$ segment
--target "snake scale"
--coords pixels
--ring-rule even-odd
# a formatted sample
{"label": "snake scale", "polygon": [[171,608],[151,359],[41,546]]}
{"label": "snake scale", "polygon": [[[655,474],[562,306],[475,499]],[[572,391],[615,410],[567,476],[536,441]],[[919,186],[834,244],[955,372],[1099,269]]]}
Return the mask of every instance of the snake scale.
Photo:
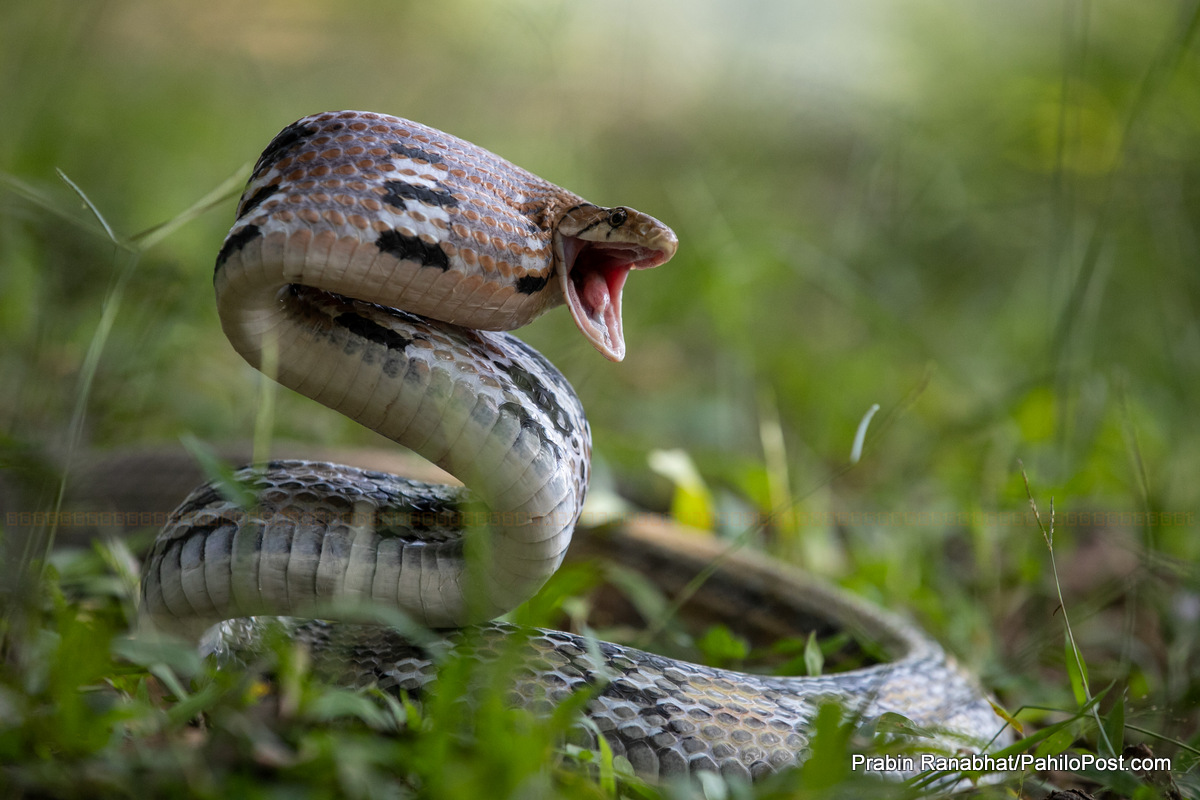
{"label": "snake scale", "polygon": [[[214,283],[222,327],[238,353],[281,383],[403,444],[462,480],[464,487],[433,485],[327,463],[280,461],[237,473],[257,499],[245,509],[212,484],[196,490],[174,512],[145,560],[141,613],[157,627],[195,632],[221,622],[214,650],[227,653],[256,640],[266,616],[315,616],[332,597],[390,603],[430,630],[473,628],[482,658],[516,633],[509,625],[488,622],[532,596],[560,565],[581,509],[589,475],[590,433],[579,401],[567,381],[545,358],[507,332],[565,302],[584,336],[610,360],[624,357],[620,296],[629,270],[658,266],[673,257],[678,241],[669,227],[633,209],[597,207],[471,143],[417,123],[380,114],[346,111],[307,116],[282,130],[260,156],[237,210],[237,218],[218,255]],[[1002,726],[974,681],[925,635],[894,615],[780,567],[743,558],[726,569],[755,585],[747,600],[785,615],[810,614],[863,630],[893,653],[895,660],[837,674],[809,677],[768,677],[699,666],[554,630],[522,631],[527,664],[514,678],[514,700],[549,706],[589,686],[587,744],[600,735],[643,776],[656,779],[708,770],[752,780],[803,760],[816,708],[832,698],[869,720],[891,710],[940,733],[938,747],[984,748]],[[342,681],[417,694],[436,677],[436,653],[387,627],[313,621],[297,624],[293,634],[327,658]]]}

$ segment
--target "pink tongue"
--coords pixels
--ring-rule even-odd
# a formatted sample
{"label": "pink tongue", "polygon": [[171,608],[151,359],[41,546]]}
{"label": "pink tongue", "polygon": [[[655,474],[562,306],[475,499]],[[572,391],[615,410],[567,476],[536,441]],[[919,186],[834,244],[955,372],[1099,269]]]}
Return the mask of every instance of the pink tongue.
{"label": "pink tongue", "polygon": [[[602,274],[592,272],[585,277],[581,294],[581,298],[590,318],[594,320],[603,319],[609,303],[609,288]],[[612,326],[608,320],[604,320],[611,334]]]}
{"label": "pink tongue", "polygon": [[629,272],[629,267],[609,267],[605,269],[589,270],[575,280],[567,279],[566,294],[569,308],[579,328],[598,350],[610,360],[619,361],[623,359],[625,352],[621,314],[621,298],[624,284]]}

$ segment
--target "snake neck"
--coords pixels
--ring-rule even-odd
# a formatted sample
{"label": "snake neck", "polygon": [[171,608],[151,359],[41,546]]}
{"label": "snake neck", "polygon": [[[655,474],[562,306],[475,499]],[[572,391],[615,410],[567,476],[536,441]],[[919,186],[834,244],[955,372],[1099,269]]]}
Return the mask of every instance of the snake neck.
{"label": "snake neck", "polygon": [[[454,497],[453,503],[472,510],[465,530],[433,535],[419,526],[370,532],[368,548],[377,559],[353,593],[384,598],[429,627],[453,627],[493,618],[529,598],[560,565],[582,507],[589,471],[590,435],[580,402],[563,376],[538,353],[508,334],[465,329],[350,297],[363,289],[349,280],[337,292],[289,283],[286,262],[267,253],[277,238],[270,233],[227,258],[218,268],[215,284],[222,326],[237,351],[260,370],[278,364],[272,378],[417,452],[461,480],[471,493]],[[155,578],[146,592],[152,616],[191,617],[209,620],[254,614],[298,614],[326,593],[320,580],[288,580],[283,591],[261,591],[264,569],[286,573],[295,569],[295,543],[255,547],[253,557],[239,562],[236,544],[197,548],[227,552],[228,564],[214,567],[211,552],[195,569],[184,610],[170,608],[169,586],[188,583],[188,576]],[[186,539],[195,536],[197,515],[217,513],[190,508],[188,518],[169,525],[148,564],[148,573],[188,572]],[[384,585],[377,553],[392,545],[377,539],[399,536],[404,550],[386,583],[419,586],[419,598],[405,604],[406,590]],[[210,588],[213,572],[253,593],[251,601],[239,601],[237,589]],[[365,567],[351,558],[339,565],[338,591]],[[473,540],[486,557],[471,558]],[[259,519],[243,528],[275,525]]]}

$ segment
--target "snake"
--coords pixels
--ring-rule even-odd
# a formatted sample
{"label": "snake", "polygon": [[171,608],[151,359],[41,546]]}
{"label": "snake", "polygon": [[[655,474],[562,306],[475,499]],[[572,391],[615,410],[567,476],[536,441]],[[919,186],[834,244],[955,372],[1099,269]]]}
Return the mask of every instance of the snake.
{"label": "snake", "polygon": [[[386,604],[448,643],[470,638],[481,660],[515,639],[525,664],[513,677],[513,701],[548,709],[587,690],[583,744],[605,743],[643,778],[658,780],[708,771],[751,781],[804,762],[819,707],[835,701],[865,722],[899,713],[925,734],[922,746],[979,751],[1007,742],[1004,726],[972,675],[908,620],[790,568],[748,555],[732,559],[712,579],[720,606],[745,605],[739,614],[789,622],[812,619],[860,631],[893,654],[892,660],[831,674],[778,677],[698,665],[564,631],[519,628],[494,620],[533,596],[560,566],[581,512],[589,480],[591,436],[581,403],[567,380],[546,358],[508,332],[556,306],[566,304],[580,332],[604,357],[619,362],[625,355],[621,299],[627,276],[671,260],[679,241],[667,225],[632,208],[597,206],[470,142],[418,123],[378,113],[343,111],[310,115],[282,129],[259,156],[215,264],[214,285],[221,326],[238,354],[272,378],[407,447],[457,478],[461,485],[423,483],[380,472],[321,462],[279,461],[243,468],[233,476],[250,501],[218,480],[194,490],[170,516],[143,563],[139,608],[150,626],[197,636],[211,625],[209,651],[226,655],[251,646],[274,617],[292,619],[291,634],[325,659],[340,680],[418,697],[436,681],[440,649],[393,626],[329,620],[330,601]],[[663,580],[688,563],[718,557],[693,537],[668,547],[661,537],[646,542],[636,558]]]}

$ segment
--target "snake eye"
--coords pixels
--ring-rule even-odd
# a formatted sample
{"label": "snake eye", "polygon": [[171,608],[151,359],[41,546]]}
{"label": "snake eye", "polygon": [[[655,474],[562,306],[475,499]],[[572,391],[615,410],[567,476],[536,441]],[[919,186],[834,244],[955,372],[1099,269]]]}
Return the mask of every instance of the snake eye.
{"label": "snake eye", "polygon": [[625,223],[628,217],[628,213],[626,209],[622,208],[616,208],[609,211],[608,220],[608,224],[613,228],[619,227]]}

